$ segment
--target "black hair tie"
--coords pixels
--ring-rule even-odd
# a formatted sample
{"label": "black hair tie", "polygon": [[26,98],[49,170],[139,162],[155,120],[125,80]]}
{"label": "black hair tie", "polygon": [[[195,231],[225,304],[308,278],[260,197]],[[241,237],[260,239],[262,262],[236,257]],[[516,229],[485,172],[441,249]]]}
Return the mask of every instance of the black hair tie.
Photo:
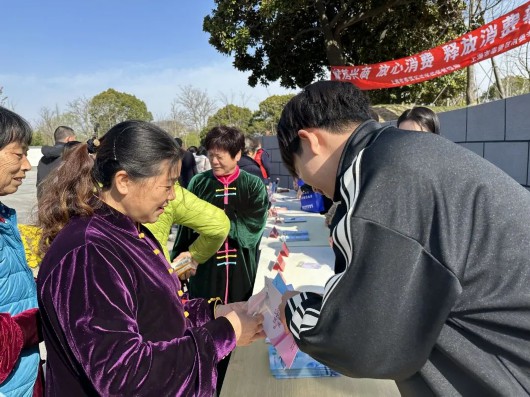
{"label": "black hair tie", "polygon": [[87,141],[88,152],[91,154],[95,154],[100,144],[100,143],[99,139],[95,138],[92,138]]}

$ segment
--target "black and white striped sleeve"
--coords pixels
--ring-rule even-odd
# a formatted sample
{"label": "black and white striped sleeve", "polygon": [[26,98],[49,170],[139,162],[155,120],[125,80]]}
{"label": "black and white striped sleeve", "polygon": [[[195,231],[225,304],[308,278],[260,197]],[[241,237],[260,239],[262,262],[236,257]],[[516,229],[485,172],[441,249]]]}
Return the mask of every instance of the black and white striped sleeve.
{"label": "black and white striped sleeve", "polygon": [[316,324],[320,313],[320,309],[322,301],[322,296],[314,293],[308,293],[304,292],[289,299],[285,312],[287,323],[291,332],[295,339],[300,339],[300,333],[306,330],[313,328]]}

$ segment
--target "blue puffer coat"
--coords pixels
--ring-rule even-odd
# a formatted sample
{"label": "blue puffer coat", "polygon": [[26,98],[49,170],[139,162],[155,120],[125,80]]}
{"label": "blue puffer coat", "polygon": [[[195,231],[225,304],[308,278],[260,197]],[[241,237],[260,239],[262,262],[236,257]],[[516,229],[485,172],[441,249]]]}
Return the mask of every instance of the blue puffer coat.
{"label": "blue puffer coat", "polygon": [[[13,316],[29,309],[37,308],[37,298],[36,287],[32,273],[26,262],[24,248],[17,227],[17,219],[15,210],[9,208],[0,203],[0,251],[0,312],[9,313]],[[33,348],[23,349],[20,357],[13,370],[6,380],[0,386],[0,396],[13,397],[31,397],[33,393],[33,387],[37,378],[39,359],[40,361],[38,346]]]}

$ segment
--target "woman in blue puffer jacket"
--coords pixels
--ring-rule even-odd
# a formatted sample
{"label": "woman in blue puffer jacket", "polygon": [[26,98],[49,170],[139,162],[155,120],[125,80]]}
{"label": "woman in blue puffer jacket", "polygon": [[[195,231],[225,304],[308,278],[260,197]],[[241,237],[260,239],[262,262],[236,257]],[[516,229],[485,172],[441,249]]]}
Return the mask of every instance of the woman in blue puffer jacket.
{"label": "woman in blue puffer jacket", "polygon": [[[17,226],[17,218],[15,210],[7,207],[0,202],[0,396],[13,397],[43,396],[43,389],[39,374],[39,350],[38,315],[36,286],[30,269],[27,264],[24,249]],[[15,193],[25,177],[25,173],[30,170],[31,166],[26,155],[33,134],[28,123],[18,115],[0,106],[0,196]]]}

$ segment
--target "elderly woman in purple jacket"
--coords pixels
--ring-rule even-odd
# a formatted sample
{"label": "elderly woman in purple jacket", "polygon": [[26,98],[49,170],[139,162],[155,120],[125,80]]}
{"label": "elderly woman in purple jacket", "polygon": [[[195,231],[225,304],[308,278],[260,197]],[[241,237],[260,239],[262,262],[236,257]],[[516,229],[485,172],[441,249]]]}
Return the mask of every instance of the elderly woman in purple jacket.
{"label": "elderly woman in purple jacket", "polygon": [[[42,247],[46,254],[41,265],[38,282],[38,293],[48,357],[46,391],[49,396],[210,396],[214,394],[217,375],[217,363],[232,351],[236,345],[245,345],[262,336],[262,318],[247,315],[246,302],[214,307],[217,300],[183,300],[180,281],[163,254],[158,242],[142,224],[154,222],[173,198],[182,153],[168,134],[152,124],[138,121],[127,121],[114,126],[99,142],[89,145],[79,145],[58,170],[53,184],[49,179],[39,209],[39,222],[43,229]],[[86,150],[96,151],[95,158]]]}

